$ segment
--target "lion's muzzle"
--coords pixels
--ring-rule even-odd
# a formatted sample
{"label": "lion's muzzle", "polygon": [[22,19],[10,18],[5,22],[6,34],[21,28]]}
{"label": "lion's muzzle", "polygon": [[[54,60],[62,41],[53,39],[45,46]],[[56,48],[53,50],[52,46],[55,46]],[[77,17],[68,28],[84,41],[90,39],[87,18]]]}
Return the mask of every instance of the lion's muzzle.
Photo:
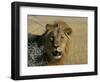
{"label": "lion's muzzle", "polygon": [[60,48],[58,47],[59,48],[55,48],[53,52],[52,51],[53,57],[56,61],[57,60],[62,58],[62,52]]}

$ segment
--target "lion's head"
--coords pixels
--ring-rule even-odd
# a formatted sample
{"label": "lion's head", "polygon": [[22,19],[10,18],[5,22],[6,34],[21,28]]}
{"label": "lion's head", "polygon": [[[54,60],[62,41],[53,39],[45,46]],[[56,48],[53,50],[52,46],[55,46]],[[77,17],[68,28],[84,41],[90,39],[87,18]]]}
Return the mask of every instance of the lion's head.
{"label": "lion's head", "polygon": [[44,45],[43,43],[44,47],[44,55],[45,59],[49,62],[56,62],[60,60],[66,56],[64,55],[67,55],[69,47],[70,40],[70,36],[72,32],[72,30],[66,23],[62,21],[58,21],[58,22],[53,23],[55,24],[47,24],[46,27],[46,31],[43,36],[44,37],[43,40]]}

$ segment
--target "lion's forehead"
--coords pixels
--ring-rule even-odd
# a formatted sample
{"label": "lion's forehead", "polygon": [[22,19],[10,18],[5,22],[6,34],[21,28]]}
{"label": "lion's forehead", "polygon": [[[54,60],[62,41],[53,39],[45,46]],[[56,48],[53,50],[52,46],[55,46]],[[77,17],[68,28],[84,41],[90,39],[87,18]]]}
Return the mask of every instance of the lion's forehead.
{"label": "lion's forehead", "polygon": [[53,33],[55,35],[59,35],[64,34],[64,33],[63,29],[62,29],[58,27],[57,27],[53,29],[52,28],[51,33]]}
{"label": "lion's forehead", "polygon": [[[53,24],[51,26],[49,30],[49,31],[60,32],[64,30],[64,29],[69,27],[65,22],[59,21],[61,22],[56,22]],[[59,25],[55,27],[55,24]]]}

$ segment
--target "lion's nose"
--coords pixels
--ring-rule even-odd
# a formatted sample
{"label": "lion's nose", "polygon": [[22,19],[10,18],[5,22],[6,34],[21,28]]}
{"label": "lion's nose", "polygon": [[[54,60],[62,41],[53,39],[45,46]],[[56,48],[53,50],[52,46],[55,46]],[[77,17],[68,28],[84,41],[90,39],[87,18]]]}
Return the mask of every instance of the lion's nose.
{"label": "lion's nose", "polygon": [[54,48],[58,49],[56,48],[60,47],[58,45],[54,45]]}
{"label": "lion's nose", "polygon": [[55,47],[55,51],[60,52],[61,52],[61,48],[59,47]]}
{"label": "lion's nose", "polygon": [[56,42],[54,45],[55,48],[59,47],[59,44]]}

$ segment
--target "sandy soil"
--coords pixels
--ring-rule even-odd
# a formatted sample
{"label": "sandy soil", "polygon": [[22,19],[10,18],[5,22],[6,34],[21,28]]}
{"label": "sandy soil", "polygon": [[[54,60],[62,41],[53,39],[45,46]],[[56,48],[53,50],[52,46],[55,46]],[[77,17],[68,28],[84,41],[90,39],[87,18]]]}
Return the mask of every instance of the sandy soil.
{"label": "sandy soil", "polygon": [[87,44],[88,41],[87,40],[88,32],[87,34],[88,30],[87,26],[88,28],[87,21],[88,21],[87,17],[65,17],[49,16],[28,16],[28,32],[33,34],[40,35],[44,33],[45,31],[45,25],[48,23],[53,23],[55,21],[61,20],[66,22],[72,29],[73,31],[71,37],[71,41],[70,50],[67,58],[66,59],[66,64],[87,64],[88,62],[88,56],[87,52],[88,54],[87,47],[88,47]]}

